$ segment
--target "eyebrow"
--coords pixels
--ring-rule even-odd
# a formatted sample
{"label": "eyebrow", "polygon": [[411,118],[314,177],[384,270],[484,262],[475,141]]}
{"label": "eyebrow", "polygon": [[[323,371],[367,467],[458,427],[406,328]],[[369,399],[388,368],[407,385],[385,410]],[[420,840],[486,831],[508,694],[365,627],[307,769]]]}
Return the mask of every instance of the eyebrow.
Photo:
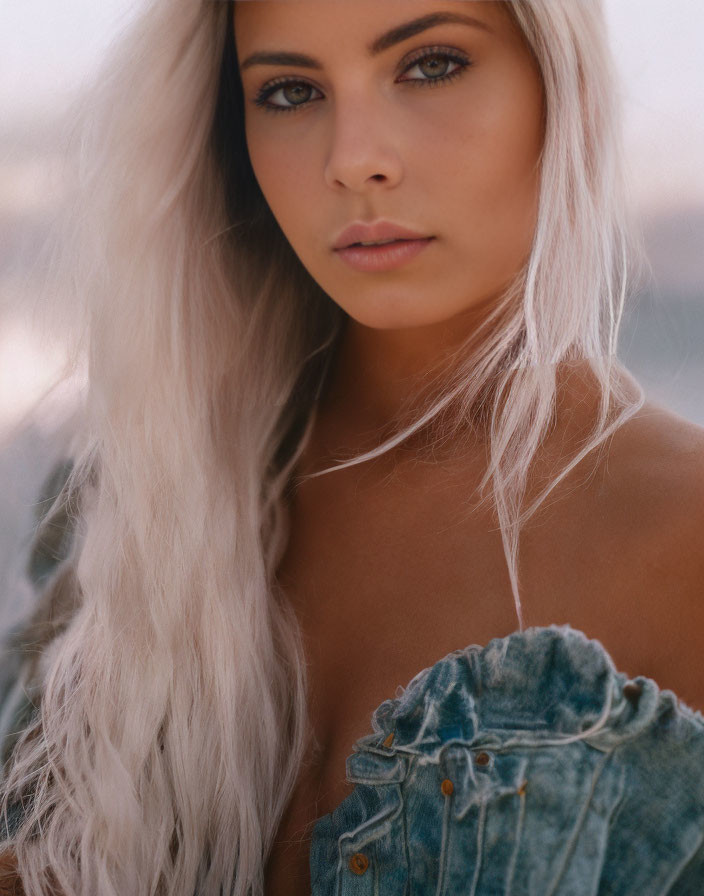
{"label": "eyebrow", "polygon": [[[376,38],[367,48],[368,56],[373,57],[402,42],[437,25],[450,23],[467,25],[491,32],[490,26],[481,20],[464,14],[452,12],[438,12],[425,15],[393,28]],[[284,51],[274,52],[259,51],[250,55],[241,63],[241,71],[256,65],[286,65],[320,70],[324,67],[319,61],[305,54]]]}

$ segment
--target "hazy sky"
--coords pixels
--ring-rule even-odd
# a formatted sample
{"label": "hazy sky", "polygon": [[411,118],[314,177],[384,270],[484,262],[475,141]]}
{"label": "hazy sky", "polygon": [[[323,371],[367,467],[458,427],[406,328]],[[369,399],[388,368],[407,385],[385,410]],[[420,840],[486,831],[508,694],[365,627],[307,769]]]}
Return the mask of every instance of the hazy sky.
{"label": "hazy sky", "polygon": [[[701,54],[704,43],[704,3],[699,0],[605,0],[616,58],[622,73],[627,100],[626,134],[639,197],[645,205],[676,206],[687,203],[704,207],[704,175],[701,170],[704,157],[704,67]],[[64,96],[89,77],[110,39],[141,0],[0,0],[0,117],[9,120],[26,119],[49,106],[61,103]]]}

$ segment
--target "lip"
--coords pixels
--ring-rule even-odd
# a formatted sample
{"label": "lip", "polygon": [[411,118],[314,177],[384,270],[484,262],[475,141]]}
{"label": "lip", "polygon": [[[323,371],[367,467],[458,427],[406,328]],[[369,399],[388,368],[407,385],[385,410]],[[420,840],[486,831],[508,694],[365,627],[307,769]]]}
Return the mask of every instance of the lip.
{"label": "lip", "polygon": [[352,246],[336,250],[339,257],[356,270],[363,272],[380,272],[393,270],[403,265],[421,253],[435,238],[431,237],[422,239],[406,239],[379,246]]}
{"label": "lip", "polygon": [[389,221],[379,220],[371,223],[356,222],[349,226],[339,235],[334,244],[333,249],[338,250],[346,249],[355,243],[392,240],[425,240],[429,238],[427,234],[419,233]]}

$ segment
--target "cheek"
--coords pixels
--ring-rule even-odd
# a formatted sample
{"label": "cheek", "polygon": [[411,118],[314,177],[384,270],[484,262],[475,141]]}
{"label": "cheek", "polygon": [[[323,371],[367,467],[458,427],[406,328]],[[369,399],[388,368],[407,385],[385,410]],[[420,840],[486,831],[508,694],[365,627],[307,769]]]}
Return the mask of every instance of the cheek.
{"label": "cheek", "polygon": [[305,228],[307,217],[313,213],[315,206],[309,201],[314,189],[313,178],[313,167],[310,163],[310,154],[306,151],[300,151],[298,144],[288,152],[283,151],[281,134],[266,133],[248,136],[248,146],[251,163],[260,188],[273,214],[284,232],[293,244],[297,233]]}
{"label": "cheek", "polygon": [[455,114],[447,133],[448,139],[437,142],[443,153],[442,164],[458,178],[471,185],[472,191],[469,198],[484,202],[509,201],[532,180],[538,163],[542,142],[541,107],[535,103],[535,98],[529,95],[525,97],[527,103],[522,103],[520,96],[499,96],[492,102],[469,108],[463,113]]}
{"label": "cheek", "polygon": [[474,260],[476,270],[484,270],[487,276],[499,280],[516,273],[531,249],[537,215],[540,183],[539,166],[542,143],[542,94],[539,90],[495,96],[492,102],[472,107],[465,115],[455,115],[451,127],[453,138],[438,142],[439,153],[435,170],[442,172],[442,206],[446,210],[448,226],[456,233],[466,258]]}

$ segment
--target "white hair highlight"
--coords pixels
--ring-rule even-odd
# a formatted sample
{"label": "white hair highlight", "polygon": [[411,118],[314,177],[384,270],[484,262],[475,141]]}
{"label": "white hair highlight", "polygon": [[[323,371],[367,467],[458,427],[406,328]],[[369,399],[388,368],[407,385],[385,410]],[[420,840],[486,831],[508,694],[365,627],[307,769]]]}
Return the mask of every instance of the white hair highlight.
{"label": "white hair highlight", "polygon": [[[264,202],[247,161],[234,73],[227,71],[228,4],[203,0],[154,0],[131,29],[105,70],[85,115],[81,201],[73,214],[72,253],[63,255],[80,306],[69,311],[82,321],[74,357],[88,356],[89,380],[79,453],[67,487],[83,500],[75,584],[81,597],[69,625],[52,642],[43,662],[39,714],[15,746],[4,782],[3,809],[18,795],[29,795],[26,816],[11,843],[27,892],[41,896],[60,890],[78,896],[140,894],[159,896],[261,896],[263,867],[310,742],[305,659],[297,621],[274,579],[287,539],[286,491],[315,419],[316,403],[343,330],[344,315],[303,269]],[[520,529],[560,480],[639,408],[643,398],[622,391],[615,351],[632,250],[625,210],[616,100],[601,8],[598,0],[515,0],[510,7],[538,61],[545,86],[547,115],[539,214],[532,253],[524,271],[458,354],[452,372],[434,382],[416,418],[377,448],[317,475],[377,456],[438,420],[437,437],[448,438],[478,418],[488,426],[489,462],[481,487],[497,509],[520,628],[518,550]],[[600,412],[590,438],[528,507],[524,500],[528,473],[554,416],[558,365],[587,358],[601,394]]]}

